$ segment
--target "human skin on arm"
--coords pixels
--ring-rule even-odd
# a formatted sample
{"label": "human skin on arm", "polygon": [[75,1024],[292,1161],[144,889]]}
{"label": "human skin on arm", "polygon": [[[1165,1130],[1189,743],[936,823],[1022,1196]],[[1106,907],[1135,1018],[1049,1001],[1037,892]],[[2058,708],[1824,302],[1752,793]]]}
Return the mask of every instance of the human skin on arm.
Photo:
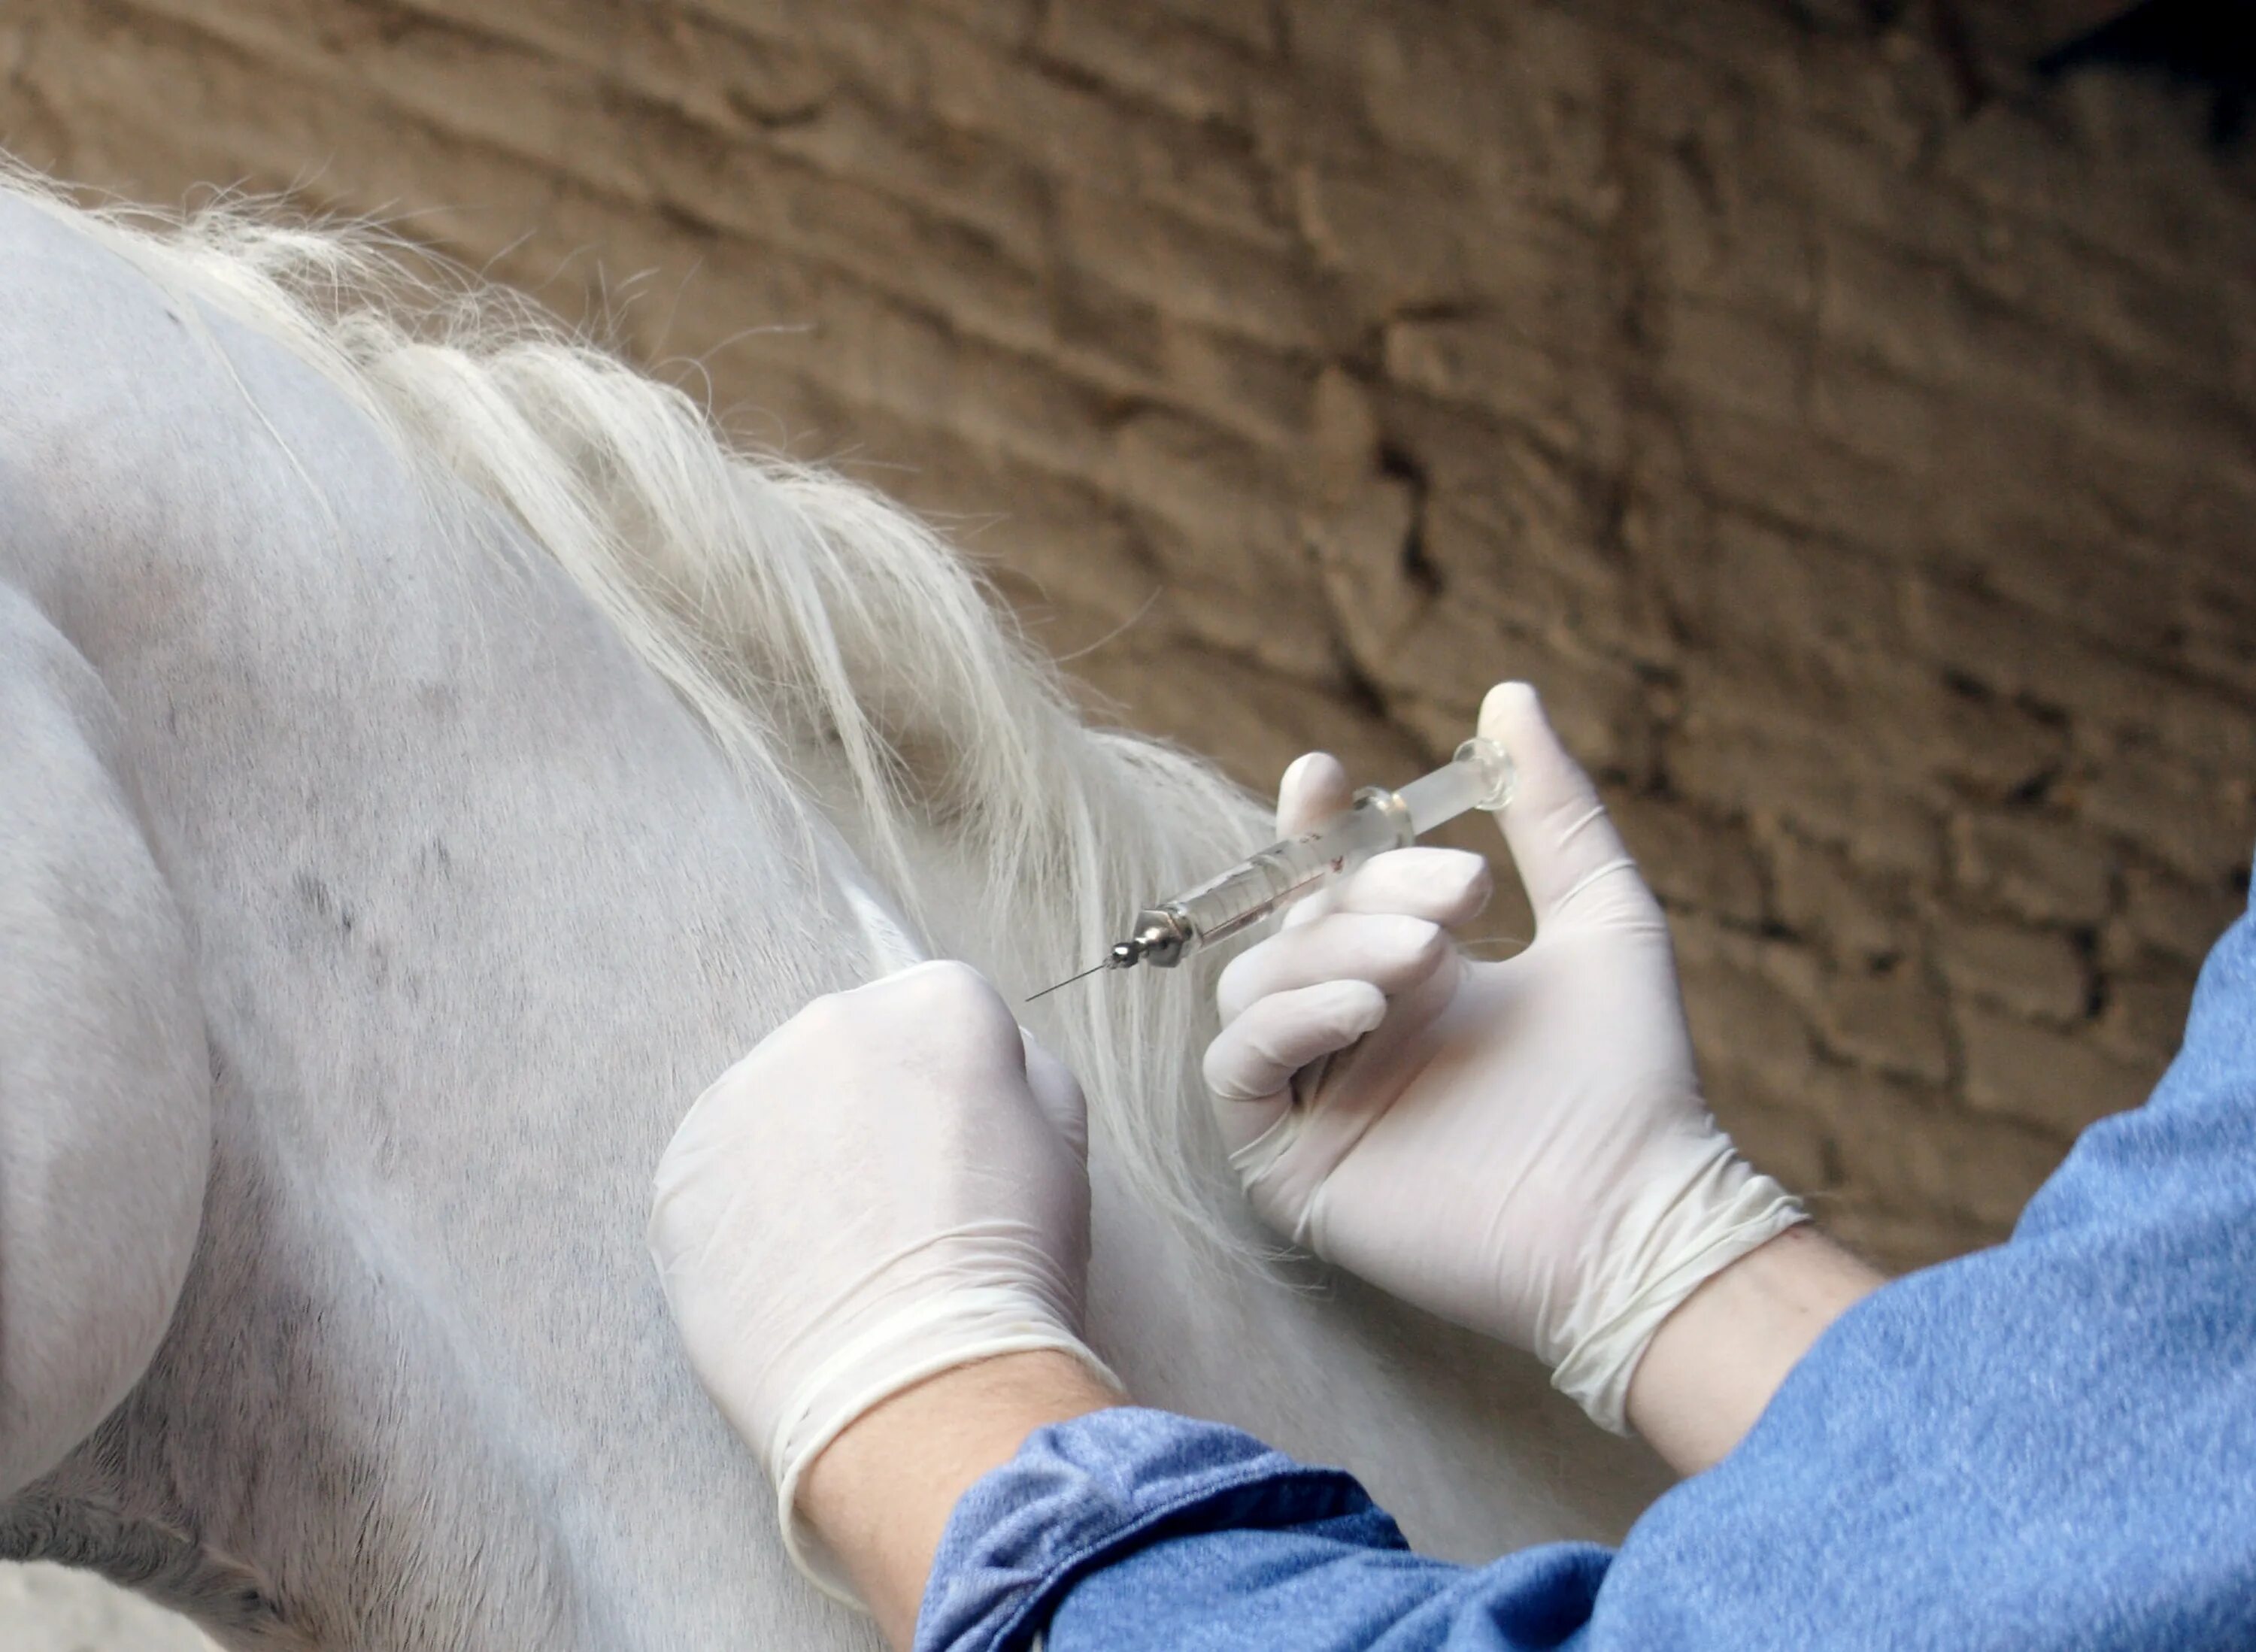
{"label": "human skin on arm", "polygon": [[942,1373],[876,1407],[840,1434],[814,1461],[801,1481],[800,1509],[828,1545],[892,1645],[907,1652],[940,1540],[955,1505],[975,1482],[1011,1459],[1031,1434],[1045,1427],[1124,1402],[1123,1396],[1082,1362],[1065,1353],[1047,1351],[1002,1356]]}
{"label": "human skin on arm", "polygon": [[1706,1281],[1662,1322],[1632,1376],[1626,1405],[1632,1427],[1680,1476],[1700,1473],[1730,1453],[1757,1420],[1788,1373],[1834,1320],[1886,1281],[1883,1276],[1808,1225],[1791,1228]]}

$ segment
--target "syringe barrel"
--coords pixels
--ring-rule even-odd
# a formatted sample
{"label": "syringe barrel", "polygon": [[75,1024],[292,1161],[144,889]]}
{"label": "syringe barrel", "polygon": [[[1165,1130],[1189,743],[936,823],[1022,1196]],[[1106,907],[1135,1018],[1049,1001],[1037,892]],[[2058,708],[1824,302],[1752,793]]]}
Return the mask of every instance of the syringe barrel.
{"label": "syringe barrel", "polygon": [[1139,935],[1163,928],[1182,936],[1180,944],[1153,946],[1145,953],[1146,961],[1164,966],[1249,928],[1287,902],[1379,852],[1410,844],[1414,835],[1397,794],[1377,787],[1358,794],[1354,806],[1315,831],[1271,844],[1225,872],[1138,918]]}
{"label": "syringe barrel", "polygon": [[1393,792],[1372,787],[1357,794],[1353,807],[1312,832],[1273,844],[1164,905],[1139,913],[1133,935],[1139,957],[1160,967],[1171,966],[1198,950],[1237,935],[1287,903],[1380,852],[1408,845],[1421,834],[1472,808],[1498,808],[1508,801],[1512,785],[1512,767],[1502,747],[1478,738],[1461,745],[1451,762]]}

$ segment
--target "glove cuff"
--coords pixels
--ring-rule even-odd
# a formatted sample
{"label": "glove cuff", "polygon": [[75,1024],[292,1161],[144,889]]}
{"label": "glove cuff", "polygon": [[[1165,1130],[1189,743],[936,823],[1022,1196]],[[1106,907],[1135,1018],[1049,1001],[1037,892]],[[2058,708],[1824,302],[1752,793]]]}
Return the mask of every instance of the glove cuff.
{"label": "glove cuff", "polygon": [[766,1444],[764,1458],[777,1488],[779,1526],[786,1551],[802,1573],[828,1595],[857,1609],[863,1606],[836,1557],[795,1507],[798,1488],[807,1467],[848,1427],[886,1400],[948,1370],[1006,1354],[1041,1351],[1068,1352],[1116,1389],[1122,1387],[1117,1378],[1080,1339],[1058,1323],[1054,1304],[1038,1291],[991,1286],[962,1288],[921,1300],[890,1315],[832,1353],[800,1382]]}
{"label": "glove cuff", "polygon": [[1714,1152],[1657,1215],[1621,1277],[1610,1289],[1591,1293],[1598,1301],[1590,1324],[1569,1326],[1564,1352],[1555,1361],[1553,1385],[1576,1401],[1599,1426],[1617,1434],[1630,1434],[1625,1414],[1628,1388],[1639,1364],[1659,1327],[1702,1283],[1779,1234],[1808,1219],[1805,1208],[1782,1185],[1739,1160],[1727,1138],[1717,1138]]}

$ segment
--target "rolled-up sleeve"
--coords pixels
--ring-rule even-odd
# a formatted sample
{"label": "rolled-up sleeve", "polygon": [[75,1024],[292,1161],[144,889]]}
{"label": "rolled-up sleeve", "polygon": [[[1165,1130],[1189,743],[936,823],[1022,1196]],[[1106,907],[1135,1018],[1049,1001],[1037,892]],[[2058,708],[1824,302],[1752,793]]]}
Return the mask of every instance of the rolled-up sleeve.
{"label": "rolled-up sleeve", "polygon": [[1392,1519],[1344,1472],[1302,1465],[1237,1430],[1160,1412],[1125,1408],[1096,1413],[1037,1432],[1012,1461],[968,1492],[946,1532],[918,1628],[917,1652],[998,1652],[1026,1645],[1042,1629],[1053,1650],[1278,1647],[1302,1648],[1553,1648],[1585,1617],[1609,1551],[1589,1544],[1546,1545],[1476,1571],[1414,1555]]}
{"label": "rolled-up sleeve", "polygon": [[919,1627],[918,1652],[1008,1652],[1043,1636],[1048,1652],[1291,1648],[1295,1652],[1803,1652],[1814,1648],[2209,1652],[2256,1647],[2256,931],[2245,917],[2217,944],[2203,972],[2183,1049],[2147,1105],[2095,1125],[2029,1205],[2009,1243],[1895,1281],[1851,1310],[1806,1354],[1731,1457],[1657,1500],[1615,1552],[1587,1544],[1546,1544],[1474,1569],[1421,1558],[1348,1475],[1295,1463],[1237,1430],[1147,1410],[1104,1411],[1044,1430],[962,1499],[942,1543]]}

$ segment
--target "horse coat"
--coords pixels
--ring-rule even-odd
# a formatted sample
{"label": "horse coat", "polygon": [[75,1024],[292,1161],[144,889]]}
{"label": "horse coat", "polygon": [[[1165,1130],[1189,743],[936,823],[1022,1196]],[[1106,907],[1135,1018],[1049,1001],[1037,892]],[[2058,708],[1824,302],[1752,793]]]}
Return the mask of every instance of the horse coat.
{"label": "horse coat", "polygon": [[[1192,759],[1084,724],[936,540],[838,477],[731,454],[683,400],[471,287],[430,300],[335,236],[220,214],[185,230],[90,216],[22,179],[0,190],[0,1554],[87,1565],[194,1616],[228,1646],[392,1649],[846,1648],[875,1637],[790,1571],[757,1466],[698,1393],[674,1345],[642,1241],[650,1169],[701,1087],[807,998],[892,966],[911,943],[965,956],[1020,992],[1065,971],[1136,899],[1209,869],[1256,839],[1259,811]],[[1089,1081],[1096,1190],[1090,1338],[1143,1400],[1243,1423],[1283,1447],[1355,1469],[1423,1544],[1458,1557],[1618,1527],[1657,1484],[1641,1454],[1594,1436],[1524,1363],[1354,1287],[1230,1261],[1251,1237],[1229,1207],[1192,1077],[1208,984],[1188,969],[1027,1016]]]}

